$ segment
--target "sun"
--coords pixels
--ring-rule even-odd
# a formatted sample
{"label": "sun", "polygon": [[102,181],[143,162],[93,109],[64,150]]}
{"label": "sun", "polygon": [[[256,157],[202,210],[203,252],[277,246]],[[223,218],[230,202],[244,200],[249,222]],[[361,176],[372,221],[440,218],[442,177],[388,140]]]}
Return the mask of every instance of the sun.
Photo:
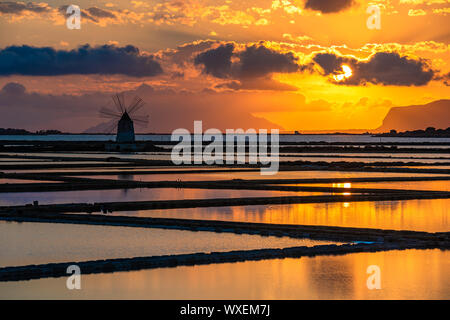
{"label": "sun", "polygon": [[333,78],[338,82],[348,78],[352,76],[353,73],[351,68],[347,65],[342,65],[342,73],[341,73],[337,75],[333,75]]}

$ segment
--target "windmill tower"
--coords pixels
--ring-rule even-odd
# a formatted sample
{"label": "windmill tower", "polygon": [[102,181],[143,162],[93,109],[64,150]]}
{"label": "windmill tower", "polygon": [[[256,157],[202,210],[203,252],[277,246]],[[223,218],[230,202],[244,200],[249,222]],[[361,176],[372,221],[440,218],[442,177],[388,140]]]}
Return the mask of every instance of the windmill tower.
{"label": "windmill tower", "polygon": [[116,137],[116,142],[118,145],[118,149],[122,149],[121,146],[132,147],[135,142],[135,124],[142,127],[146,126],[148,122],[148,115],[137,115],[138,111],[145,105],[144,101],[139,97],[135,96],[127,108],[125,102],[125,97],[123,93],[118,93],[112,96],[114,107],[102,107],[99,114],[104,118],[112,119],[109,124],[111,132],[116,129],[117,134]]}
{"label": "windmill tower", "polygon": [[122,116],[118,123],[117,127],[117,131],[116,142],[119,143],[134,143],[135,139],[134,124],[127,112],[125,112]]}

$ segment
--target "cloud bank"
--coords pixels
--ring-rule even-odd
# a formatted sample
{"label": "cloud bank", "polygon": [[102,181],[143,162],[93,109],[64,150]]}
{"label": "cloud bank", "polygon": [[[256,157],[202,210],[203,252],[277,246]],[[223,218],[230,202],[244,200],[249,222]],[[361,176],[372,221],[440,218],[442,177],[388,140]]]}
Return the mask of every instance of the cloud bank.
{"label": "cloud bank", "polygon": [[332,13],[336,13],[345,10],[349,8],[356,3],[355,2],[354,0],[307,0],[305,4],[305,9],[309,9],[313,10],[318,11],[325,14]]}
{"label": "cloud bank", "polygon": [[318,53],[313,57],[313,61],[322,68],[324,75],[335,75],[341,72],[343,63],[349,65],[353,71],[353,75],[343,81],[336,83],[350,85],[359,85],[369,83],[385,85],[410,86],[420,86],[425,85],[432,80],[436,72],[430,68],[425,60],[416,60],[399,54],[395,52],[377,52],[366,60],[358,60],[352,57],[344,56],[339,56],[333,53]]}
{"label": "cloud bank", "polygon": [[141,54],[138,48],[130,45],[122,47],[118,47],[113,45],[106,45],[95,47],[88,45],[84,45],[69,51],[63,50],[59,50],[49,47],[35,47],[24,45],[22,46],[11,46],[0,50],[0,75],[56,76],[74,74],[100,74],[104,75],[113,74],[119,74],[136,77],[155,76],[161,74],[163,71],[159,63],[151,56]]}
{"label": "cloud bank", "polygon": [[52,10],[47,3],[37,3],[31,2],[27,3],[21,2],[12,2],[6,1],[8,2],[0,2],[0,13],[5,14],[20,14],[25,11],[27,11],[37,13],[43,13],[48,12]]}
{"label": "cloud bank", "polygon": [[204,51],[195,57],[194,64],[204,66],[203,72],[219,78],[229,78],[240,79],[264,77],[273,73],[290,73],[299,71],[301,68],[297,62],[298,58],[294,56],[291,52],[284,53],[273,50],[262,45],[256,45],[246,46],[244,50],[238,50],[233,43],[223,44],[216,48]]}

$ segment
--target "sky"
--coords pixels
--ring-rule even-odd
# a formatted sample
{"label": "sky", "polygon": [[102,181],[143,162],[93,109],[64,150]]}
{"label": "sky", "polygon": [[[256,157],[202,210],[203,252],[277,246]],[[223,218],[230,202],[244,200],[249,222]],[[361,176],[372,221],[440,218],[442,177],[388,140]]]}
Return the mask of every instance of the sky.
{"label": "sky", "polygon": [[[203,128],[255,128],[277,128],[283,131],[309,131],[359,129],[371,130],[379,127],[388,111],[394,106],[419,105],[450,97],[450,0],[176,0],[172,1],[76,0],[72,2],[44,0],[40,2],[0,1],[0,127],[22,128],[30,130],[55,129],[67,132],[82,132],[108,120],[100,117],[99,109],[112,102],[111,95],[123,91],[128,102],[137,94],[147,103],[141,111],[150,117],[147,127],[137,129],[142,132],[169,132],[178,128],[192,128],[193,120],[203,120]],[[68,5],[76,5],[81,9],[80,29],[68,28],[67,23],[76,22],[66,13]],[[378,7],[379,15],[369,9]],[[379,28],[374,28],[374,22],[379,21]]]}

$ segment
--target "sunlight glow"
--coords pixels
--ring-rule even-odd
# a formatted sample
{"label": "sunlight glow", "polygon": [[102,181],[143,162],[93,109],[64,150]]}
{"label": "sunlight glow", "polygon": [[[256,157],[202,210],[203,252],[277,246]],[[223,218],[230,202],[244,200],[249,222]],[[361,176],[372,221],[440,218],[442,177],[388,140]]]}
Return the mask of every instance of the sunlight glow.
{"label": "sunlight glow", "polygon": [[341,73],[337,75],[333,75],[333,78],[336,80],[334,81],[338,81],[338,82],[348,78],[352,76],[353,73],[351,68],[347,65],[342,65],[342,73]]}
{"label": "sunlight glow", "polygon": [[[333,183],[332,186],[334,188],[351,188],[351,183]],[[351,193],[349,192],[343,192],[345,193],[341,193],[346,196],[351,195]],[[345,204],[344,205],[345,207]]]}

